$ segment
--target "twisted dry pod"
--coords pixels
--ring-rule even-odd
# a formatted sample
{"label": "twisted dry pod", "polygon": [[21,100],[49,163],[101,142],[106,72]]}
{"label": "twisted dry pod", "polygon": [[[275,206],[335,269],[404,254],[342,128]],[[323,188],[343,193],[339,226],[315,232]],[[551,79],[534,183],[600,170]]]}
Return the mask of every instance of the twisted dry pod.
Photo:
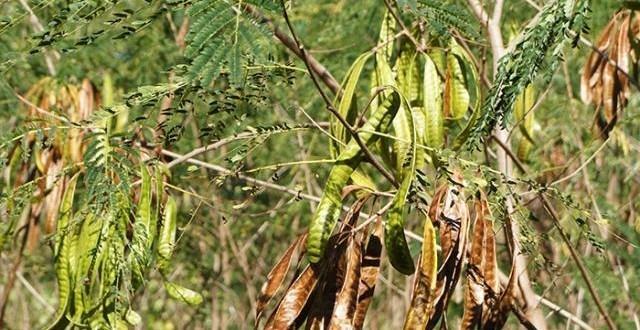
{"label": "twisted dry pod", "polygon": [[581,79],[581,98],[585,103],[594,105],[596,109],[596,122],[603,136],[606,137],[616,124],[619,114],[626,105],[629,95],[630,70],[633,66],[637,66],[637,55],[633,46],[634,40],[640,31],[639,13],[629,10],[623,10],[616,13],[604,29],[597,42],[584,67]]}

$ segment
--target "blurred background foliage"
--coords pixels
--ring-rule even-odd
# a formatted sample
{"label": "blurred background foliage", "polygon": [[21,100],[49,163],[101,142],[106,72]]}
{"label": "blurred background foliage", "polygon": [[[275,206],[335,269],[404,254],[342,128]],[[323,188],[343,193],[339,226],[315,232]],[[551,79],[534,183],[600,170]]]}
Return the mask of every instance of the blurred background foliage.
{"label": "blurred background foliage", "polygon": [[[33,122],[20,98],[41,79],[50,75],[43,56],[55,56],[56,81],[79,86],[87,78],[101,94],[107,76],[112,80],[114,104],[128,104],[128,116],[122,129],[123,139],[141,135],[149,148],[160,146],[181,154],[225,138],[248,132],[273,131],[284,127],[283,132],[232,142],[198,158],[299,192],[320,196],[329,168],[328,138],[313,127],[301,109],[320,123],[330,119],[300,60],[271,38],[268,61],[247,66],[244,83],[237,86],[222,78],[205,87],[182,86],[170,100],[149,92],[155,86],[179,82],[185,71],[184,36],[179,29],[185,24],[188,1],[133,0],[90,1],[35,0],[27,2],[47,32],[38,31],[21,1],[0,1],[0,141],[6,157],[12,139]],[[179,204],[177,242],[169,278],[179,278],[181,284],[204,295],[204,303],[193,307],[167,298],[159,272],[150,272],[143,290],[138,290],[131,303],[142,318],[140,329],[245,329],[253,326],[255,300],[268,271],[294,238],[306,230],[315,203],[252,184],[235,177],[184,162],[172,167],[166,188]],[[531,178],[547,183],[576,169],[575,162],[563,173],[561,168],[575,157],[585,159],[598,152],[586,168],[588,180],[578,176],[555,187],[576,209],[561,207],[564,225],[585,261],[596,287],[619,329],[635,329],[640,311],[640,157],[640,101],[635,90],[607,145],[599,152],[601,141],[593,131],[593,109],[579,100],[581,70],[590,51],[589,47],[567,48],[560,69],[554,73],[550,85],[537,88],[545,97],[536,112],[535,144],[527,160]],[[318,59],[340,81],[358,55],[374,47],[385,8],[379,0],[337,1],[291,1],[290,16],[309,53]],[[524,249],[530,256],[529,272],[536,292],[597,328],[603,326],[576,269],[556,236],[546,215],[520,210]],[[19,269],[11,269],[22,242],[17,234],[0,252],[0,288],[5,289],[13,271],[19,274],[6,304],[5,327],[12,329],[39,328],[51,322],[58,302],[50,236],[42,235],[33,249],[26,251]],[[368,329],[399,328],[413,282],[383,263],[379,284],[368,318]],[[512,28],[518,31],[535,15],[543,0],[506,1],[502,29],[506,37]],[[590,33],[584,37],[593,41],[621,5],[618,1],[591,1]],[[542,306],[550,329],[568,328],[570,323],[555,310]],[[450,326],[456,325],[462,312],[462,291],[455,294],[448,314]],[[484,59],[487,40],[482,35],[471,42],[476,57]],[[285,25],[278,12],[265,12],[282,29]],[[421,223],[413,218],[406,228],[421,233]],[[10,188],[2,181],[3,212]],[[272,166],[279,163],[316,160],[307,164]],[[419,250],[419,243],[409,242],[412,252]],[[369,84],[361,83],[358,90],[365,93]],[[518,327],[512,317],[506,328]],[[171,159],[158,154],[158,158],[168,163]],[[0,214],[0,221],[8,221],[6,214]],[[457,4],[466,9],[466,3],[455,0]],[[471,20],[478,32],[482,26]],[[168,108],[185,111],[162,112]]]}

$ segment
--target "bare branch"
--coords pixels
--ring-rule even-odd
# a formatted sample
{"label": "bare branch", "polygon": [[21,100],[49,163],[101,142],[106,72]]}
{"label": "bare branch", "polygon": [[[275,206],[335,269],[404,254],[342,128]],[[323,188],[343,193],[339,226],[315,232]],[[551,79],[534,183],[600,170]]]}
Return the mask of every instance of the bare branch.
{"label": "bare branch", "polygon": [[[563,241],[569,250],[571,256],[579,270],[590,294],[600,313],[605,320],[609,329],[616,329],[616,327],[605,308],[585,267],[580,256],[572,244],[568,236],[565,232],[560,223],[560,218],[557,212],[543,192],[537,192],[537,196],[542,203],[545,209],[551,218],[554,226],[558,231]],[[496,139],[499,145],[512,159],[516,165],[523,173],[527,173],[526,168],[514,154],[507,145],[503,144],[500,140]]]}
{"label": "bare branch", "polygon": [[302,53],[294,40],[281,30],[267,17],[250,5],[244,4],[242,7],[244,11],[256,17],[263,23],[271,26],[275,36],[281,43],[295,54],[295,55],[304,60],[306,59],[311,69],[323,82],[336,96],[341,90],[340,84],[327,69],[310,54],[306,53],[303,58],[303,53]]}
{"label": "bare branch", "polygon": [[[40,33],[44,31],[44,28],[35,14],[29,5],[26,0],[18,0],[24,9],[28,12],[29,16],[29,20],[31,24],[34,31]],[[46,51],[44,54],[45,60],[46,66],[47,64],[48,71],[51,76],[56,76],[55,60],[59,59],[60,55],[55,51]]]}
{"label": "bare branch", "polygon": [[325,93],[315,77],[312,67],[309,61],[309,57],[303,45],[296,34],[287,12],[286,7],[283,2],[282,6],[284,18],[294,41],[309,72],[309,74],[316,88],[324,101],[326,105],[326,109],[333,114],[348,131],[354,140],[365,154],[371,164],[390,182],[396,187],[399,187],[399,184],[392,174],[381,164],[361,139],[358,133],[341,115],[335,108],[332,102]]}

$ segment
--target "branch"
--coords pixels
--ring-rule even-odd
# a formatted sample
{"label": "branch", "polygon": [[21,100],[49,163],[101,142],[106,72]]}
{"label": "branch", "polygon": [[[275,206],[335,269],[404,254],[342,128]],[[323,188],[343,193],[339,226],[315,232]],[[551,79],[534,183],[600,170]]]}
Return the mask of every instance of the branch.
{"label": "branch", "polygon": [[358,133],[341,115],[335,108],[330,100],[318,82],[314,74],[309,60],[309,56],[296,34],[287,12],[284,2],[282,5],[284,18],[295,43],[308,70],[313,83],[324,101],[326,105],[326,109],[333,114],[348,131],[354,140],[359,146],[373,166],[389,181],[397,188],[399,184],[392,174],[386,170],[386,169],[375,157],[366,145],[360,138]]}
{"label": "branch", "polygon": [[401,33],[405,35],[414,45],[417,51],[421,53],[425,53],[424,45],[416,40],[407,27],[401,19],[395,12],[389,0],[384,0],[385,5],[391,14],[394,19],[402,29]]}
{"label": "branch", "polygon": [[[40,33],[44,31],[44,28],[35,14],[29,5],[26,0],[18,0],[24,9],[28,12],[29,16],[29,20],[31,24],[34,31]],[[55,60],[59,59],[59,54],[55,51],[46,51],[44,55],[49,74],[52,76],[56,76]]]}
{"label": "branch", "polygon": [[[207,169],[215,171],[224,175],[229,175],[248,183],[289,194],[301,199],[318,202],[320,201],[320,197],[304,193],[302,191],[293,189],[273,183],[261,180],[242,174],[236,173],[228,169],[218,165],[209,163],[191,158],[185,157],[185,155],[163,149],[159,152],[169,157],[176,159],[184,159],[184,161]],[[534,298],[544,305],[557,312],[563,317],[569,319],[581,327],[586,330],[593,330],[587,323],[565,309],[543,297],[535,294]],[[382,209],[375,214],[371,215],[362,212],[359,217],[366,220],[365,222],[369,221],[374,218],[382,215]],[[405,230],[405,234],[410,238],[419,242],[423,242],[423,237],[409,230]],[[344,206],[342,210],[349,211],[348,207]],[[504,274],[500,273],[502,278],[507,278]],[[363,226],[359,226],[354,230],[359,230]],[[387,209],[386,205],[383,209]]]}
{"label": "branch", "polygon": [[494,73],[497,69],[497,64],[499,59],[503,56],[505,51],[502,35],[500,28],[500,23],[503,5],[503,0],[497,0],[494,9],[493,15],[490,17],[483,7],[479,0],[468,0],[468,3],[478,20],[487,30],[487,32],[491,46],[493,55]]}
{"label": "branch", "polygon": [[481,3],[477,0],[468,0],[468,3],[475,15],[478,19],[481,24],[486,28],[491,19],[488,14],[484,9]]}
{"label": "branch", "polygon": [[[313,195],[304,193],[300,190],[293,189],[267,181],[260,180],[244,174],[234,172],[224,167],[199,160],[191,158],[185,158],[184,155],[163,149],[159,152],[166,156],[176,159],[185,159],[185,162],[218,172],[224,175],[228,175],[251,184],[293,195],[297,198],[316,202],[320,202],[321,198]],[[422,236],[408,230],[405,230],[405,235],[410,238],[422,242]],[[361,212],[359,217],[366,220],[371,218],[371,215]],[[343,210],[348,211],[350,210],[347,206],[343,206]],[[155,152],[149,149],[144,149],[148,152]]]}
{"label": "branch", "polygon": [[[600,313],[605,320],[609,329],[616,329],[616,327],[605,308],[585,267],[580,256],[571,243],[570,239],[564,231],[560,223],[560,219],[557,212],[543,192],[538,191],[537,196],[542,203],[545,209],[551,218],[554,226],[558,231],[563,241],[569,250],[571,256],[579,270],[592,297]],[[514,154],[507,145],[503,144],[501,140],[495,139],[500,147],[508,154],[519,169],[526,175],[527,171],[524,165]]]}
{"label": "branch", "polygon": [[255,16],[260,22],[271,26],[275,37],[285,46],[295,54],[295,55],[304,60],[309,64],[310,70],[314,72],[333,93],[337,95],[341,92],[341,88],[340,84],[327,69],[310,54],[301,52],[296,42],[280,29],[268,18],[256,9],[250,5],[244,4],[242,7],[243,10],[251,15]]}
{"label": "branch", "polygon": [[[490,42],[493,60],[493,69],[494,77],[497,73],[499,60],[505,55],[505,49],[500,24],[504,2],[503,0],[496,0],[493,12],[491,16],[485,10],[479,0],[466,0],[479,21],[486,28],[488,37]],[[532,287],[526,267],[527,264],[526,255],[513,253],[513,258],[517,276],[517,282],[525,302],[525,307],[524,311],[530,318],[535,326],[542,329],[546,329],[546,321],[540,310],[535,308],[536,303],[534,298],[535,294]],[[513,165],[506,153],[508,149],[509,139],[509,132],[498,123],[495,129],[495,140],[507,149],[497,149],[498,170],[506,177],[510,177]],[[520,230],[519,225],[515,222],[511,222],[511,229],[513,233],[513,248],[519,247],[518,237]],[[512,196],[508,196],[506,200],[506,207],[509,214],[513,212],[515,202]]]}
{"label": "branch", "polygon": [[504,3],[504,0],[496,0],[495,4],[494,5],[494,9],[492,17],[492,22],[494,22],[498,25],[500,21],[502,16],[502,11]]}
{"label": "branch", "polygon": [[599,311],[605,320],[609,329],[616,329],[616,327],[603,304],[579,255],[571,243],[568,236],[561,227],[559,218],[557,213],[548,200],[546,196],[542,192],[538,192],[538,195],[543,204],[543,205],[547,212],[551,216],[554,225],[560,234],[561,237],[565,244],[569,249],[572,258],[575,262]]}

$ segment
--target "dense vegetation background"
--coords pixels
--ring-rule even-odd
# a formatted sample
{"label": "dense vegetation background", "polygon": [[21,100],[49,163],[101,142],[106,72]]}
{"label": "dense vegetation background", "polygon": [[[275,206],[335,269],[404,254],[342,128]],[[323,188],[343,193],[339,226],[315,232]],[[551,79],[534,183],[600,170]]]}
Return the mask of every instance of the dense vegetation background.
{"label": "dense vegetation background", "polygon": [[[342,82],[363,52],[392,50],[394,62],[402,54],[431,54],[450,49],[452,37],[465,51],[457,59],[465,71],[463,86],[471,94],[458,122],[449,113],[444,120],[445,142],[431,145],[421,159],[416,152],[393,168],[383,142],[372,147],[376,157],[402,183],[408,158],[424,165],[408,175],[415,178],[404,226],[414,263],[421,250],[425,218],[417,210],[426,210],[439,186],[458,179],[473,216],[475,196],[486,193],[496,240],[496,251],[503,293],[512,267],[513,238],[518,243],[522,265],[514,307],[500,313],[508,317],[506,329],[528,324],[539,328],[640,329],[640,121],[636,59],[638,29],[634,2],[592,1],[581,42],[574,31],[576,10],[589,1],[543,0],[483,1],[311,1],[151,0],[99,1],[18,0],[0,2],[0,230],[0,328],[23,329],[43,327],[237,329],[253,328],[266,275],[300,234],[307,232],[337,157],[329,135],[340,131],[319,88],[337,109],[336,82]],[[581,101],[581,78],[598,39],[619,10],[628,11],[628,32],[610,40],[611,44],[629,38],[627,66],[621,63],[603,80],[605,100],[616,98],[614,107]],[[385,249],[364,328],[391,329],[402,328],[408,310],[414,309],[414,278],[392,268]],[[370,194],[362,212],[374,215],[395,197],[398,191],[369,159],[361,170],[375,188],[344,199],[346,207]],[[362,77],[354,84],[357,111],[364,109],[379,80],[380,57],[364,62]],[[442,317],[451,328],[459,328],[465,314],[466,280],[459,280]],[[504,40],[506,59],[498,70],[496,48],[491,39],[498,32]],[[315,85],[302,54],[307,54],[327,70],[324,74],[311,65],[319,85]],[[456,150],[454,140],[471,120],[471,132]],[[392,31],[390,40],[381,39],[381,26],[395,19]],[[514,100],[536,117],[512,114]],[[554,6],[567,10],[565,14],[543,13]],[[488,23],[477,9],[496,14]],[[271,303],[265,313],[267,319],[277,304]],[[375,220],[361,227],[372,232]],[[424,60],[416,60],[422,78]],[[511,239],[512,221],[519,231]],[[617,99],[626,87],[629,98]],[[627,67],[624,78],[614,73]],[[548,23],[566,14],[559,24]],[[299,49],[291,29],[304,47]],[[471,273],[465,265],[461,278]]]}

